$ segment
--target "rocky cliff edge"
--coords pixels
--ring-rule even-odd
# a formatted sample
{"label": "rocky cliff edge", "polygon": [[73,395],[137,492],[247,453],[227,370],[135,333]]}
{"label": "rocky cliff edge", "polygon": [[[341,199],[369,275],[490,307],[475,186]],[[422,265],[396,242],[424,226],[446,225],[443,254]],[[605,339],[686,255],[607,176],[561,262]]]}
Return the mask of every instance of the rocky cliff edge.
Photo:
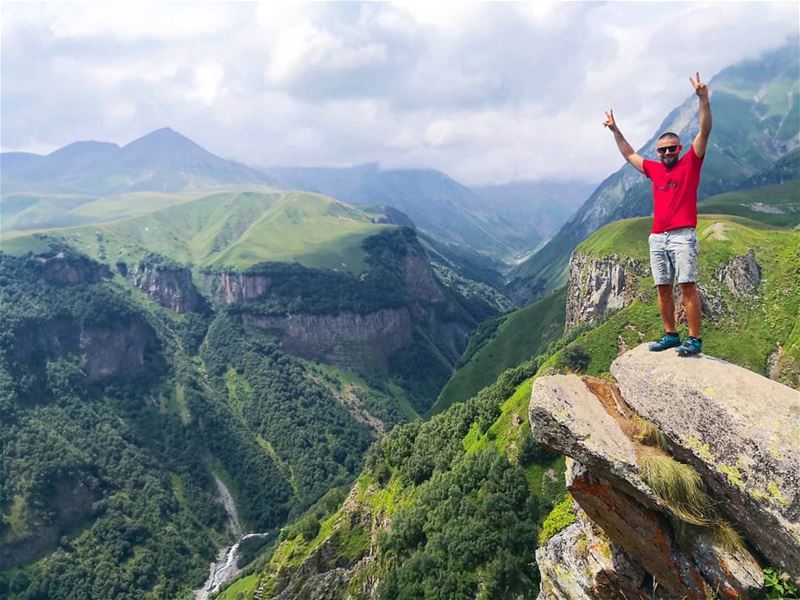
{"label": "rocky cliff edge", "polygon": [[572,375],[541,376],[533,385],[529,414],[535,440],[572,458],[566,476],[577,519],[536,551],[536,557],[543,578],[539,600],[607,598],[717,599],[758,597],[763,586],[762,568],[769,566],[800,579],[800,392],[735,365],[711,357],[681,358],[674,353],[651,353],[644,344],[619,357],[610,368],[617,382]]}

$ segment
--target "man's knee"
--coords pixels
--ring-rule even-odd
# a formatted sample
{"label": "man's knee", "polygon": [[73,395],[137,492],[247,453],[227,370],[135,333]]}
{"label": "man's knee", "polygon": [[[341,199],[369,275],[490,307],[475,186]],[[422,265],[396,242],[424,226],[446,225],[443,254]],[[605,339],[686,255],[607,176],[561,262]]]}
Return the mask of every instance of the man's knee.
{"label": "man's knee", "polygon": [[699,298],[697,291],[696,284],[693,282],[689,283],[683,283],[679,284],[681,293],[681,296],[685,299],[690,299]]}
{"label": "man's knee", "polygon": [[663,298],[671,298],[673,295],[673,284],[666,284],[664,285],[660,285],[656,286],[658,290],[658,294]]}

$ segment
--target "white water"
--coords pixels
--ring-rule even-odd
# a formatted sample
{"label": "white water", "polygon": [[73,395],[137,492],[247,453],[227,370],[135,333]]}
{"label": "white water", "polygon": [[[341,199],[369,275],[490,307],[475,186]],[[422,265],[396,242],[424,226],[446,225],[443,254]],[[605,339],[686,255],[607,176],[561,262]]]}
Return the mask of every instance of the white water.
{"label": "white water", "polygon": [[220,551],[217,561],[211,564],[209,573],[209,578],[201,589],[195,591],[195,600],[206,600],[220,589],[222,585],[234,578],[241,571],[236,565],[238,557],[238,550],[241,543],[248,539],[268,537],[272,535],[272,531],[267,533],[254,533],[245,535],[236,543],[232,546],[224,548]]}
{"label": "white water", "polygon": [[234,578],[241,571],[236,566],[240,544],[246,540],[271,536],[275,532],[259,533],[251,533],[244,536],[233,499],[228,489],[220,479],[214,476],[221,500],[229,517],[229,522],[237,542],[231,546],[222,548],[215,562],[211,563],[209,570],[209,576],[203,587],[195,591],[195,600],[206,600],[212,595],[219,591],[222,585]]}

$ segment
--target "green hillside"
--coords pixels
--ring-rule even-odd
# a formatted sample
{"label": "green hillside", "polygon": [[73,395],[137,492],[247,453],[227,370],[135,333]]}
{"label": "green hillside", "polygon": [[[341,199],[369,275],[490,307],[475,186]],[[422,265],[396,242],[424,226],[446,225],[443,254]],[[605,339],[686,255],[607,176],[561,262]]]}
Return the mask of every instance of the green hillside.
{"label": "green hillside", "polygon": [[[781,378],[787,384],[797,386],[800,379],[800,304],[800,260],[800,235],[790,230],[773,228],[761,223],[738,217],[717,215],[701,217],[698,222],[700,289],[705,291],[711,310],[719,313],[713,318],[704,313],[701,331],[705,352],[743,366],[758,373],[767,374],[768,360],[779,345],[783,348],[783,374]],[[605,372],[616,355],[618,338],[631,346],[658,336],[661,328],[652,281],[631,281],[631,286],[637,290],[637,300],[574,342],[587,348],[591,356],[588,372],[595,375]],[[647,263],[646,237],[650,221],[647,217],[612,223],[602,228],[581,244],[576,250],[591,256],[625,256]],[[751,250],[762,272],[762,280],[756,294],[737,298],[718,278],[719,271],[731,258],[747,255]]]}
{"label": "green hillside", "polygon": [[[319,505],[282,532],[278,545],[245,571],[246,578],[230,589],[249,594],[260,588],[264,599],[288,590],[300,598],[314,587],[297,567],[312,565],[326,575],[331,598],[362,598],[365,582],[377,582],[377,597],[480,597],[479,590],[490,590],[487,597],[536,598],[539,580],[530,563],[537,545],[570,522],[569,501],[563,502],[563,464],[531,442],[527,411],[532,383],[538,375],[569,370],[566,349],[581,350],[589,356],[586,373],[607,378],[611,362],[624,347],[633,347],[660,334],[661,325],[650,280],[628,280],[636,300],[619,312],[605,316],[597,326],[579,328],[549,347],[548,353],[503,372],[495,382],[464,402],[457,402],[427,421],[401,425],[372,449],[367,464],[347,500],[337,508]],[[700,285],[713,300],[715,314],[704,318],[702,333],[706,352],[764,374],[772,367],[775,377],[800,388],[800,235],[739,217],[715,216],[700,218]],[[642,261],[647,259],[648,217],[610,223],[588,238],[576,250],[593,257],[613,256]],[[755,294],[737,299],[716,275],[731,258],[747,255],[752,249],[763,276]],[[334,567],[350,569],[350,581],[336,579],[331,571]],[[777,365],[768,361],[779,345],[784,351]],[[490,345],[471,349],[474,362]],[[508,333],[499,331],[495,340],[500,341]],[[370,560],[359,563],[369,552]]]}
{"label": "green hillside", "polygon": [[381,432],[417,416],[398,386],[373,378],[369,380],[284,354],[274,336],[247,323],[240,314],[220,309],[217,314],[177,314],[154,303],[120,277],[104,278],[100,265],[67,250],[61,261],[82,279],[50,283],[41,259],[0,254],[0,300],[4,324],[0,343],[0,467],[0,596],[15,598],[114,598],[124,600],[187,598],[202,584],[220,547],[234,541],[213,478],[218,476],[230,490],[245,531],[269,531],[283,525],[289,516],[303,511],[331,488],[349,484],[360,470],[366,450]]}
{"label": "green hillside", "polygon": [[698,204],[698,212],[702,214],[724,214],[741,216],[770,225],[780,227],[795,227],[800,224],[800,180],[796,179],[791,181],[781,184],[711,196]]}
{"label": "green hillside", "polygon": [[3,215],[2,230],[22,230],[63,227],[120,220],[145,214],[174,205],[192,201],[209,194],[198,192],[175,193],[153,192],[131,192],[109,196],[98,197],[85,195],[51,194],[18,194],[4,195],[0,201],[0,211]]}
{"label": "green hillside", "polygon": [[357,273],[365,269],[361,244],[364,239],[392,226],[374,224],[370,217],[358,210],[321,195],[306,193],[280,193],[232,192],[215,194],[154,211],[145,215],[116,222],[30,233],[12,232],[5,234],[2,245],[5,252],[20,254],[41,246],[40,236],[58,239],[98,260],[113,264],[118,261],[131,262],[140,259],[148,252],[170,257],[174,261],[196,267],[223,267],[244,268],[260,262],[296,262],[312,268],[326,268]]}
{"label": "green hillside", "polygon": [[473,335],[462,359],[464,364],[453,376],[442,391],[436,403],[430,410],[430,414],[438,414],[455,402],[462,401],[474,395],[481,389],[493,383],[501,373],[543,352],[547,345],[561,337],[564,325],[565,290],[563,288],[543,299],[506,315],[500,316],[483,323]]}

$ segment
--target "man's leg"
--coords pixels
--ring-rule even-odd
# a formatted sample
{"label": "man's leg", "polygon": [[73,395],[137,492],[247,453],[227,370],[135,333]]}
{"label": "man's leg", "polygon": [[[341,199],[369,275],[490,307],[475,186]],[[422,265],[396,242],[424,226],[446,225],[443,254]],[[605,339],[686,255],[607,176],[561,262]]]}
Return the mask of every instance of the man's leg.
{"label": "man's leg", "polygon": [[649,344],[650,351],[661,351],[679,346],[681,342],[679,334],[675,331],[675,323],[673,289],[673,282],[675,274],[674,266],[665,246],[666,238],[665,234],[651,234],[649,238],[650,259],[651,269],[658,295],[658,305],[665,333],[659,340]]}
{"label": "man's leg", "polygon": [[689,330],[689,335],[696,338],[700,337],[699,333],[701,320],[701,300],[697,291],[695,283],[681,283],[680,285],[682,300],[686,313]]}
{"label": "man's leg", "polygon": [[673,243],[670,249],[675,255],[676,272],[689,328],[689,336],[677,350],[678,354],[684,356],[698,355],[702,352],[703,343],[699,336],[701,316],[701,301],[697,292],[696,283],[698,279],[698,248],[696,232],[694,228],[687,228],[676,230],[673,236]]}
{"label": "man's leg", "polygon": [[658,306],[665,332],[676,332],[675,323],[673,291],[673,285],[671,284],[660,285],[656,286],[658,291]]}

